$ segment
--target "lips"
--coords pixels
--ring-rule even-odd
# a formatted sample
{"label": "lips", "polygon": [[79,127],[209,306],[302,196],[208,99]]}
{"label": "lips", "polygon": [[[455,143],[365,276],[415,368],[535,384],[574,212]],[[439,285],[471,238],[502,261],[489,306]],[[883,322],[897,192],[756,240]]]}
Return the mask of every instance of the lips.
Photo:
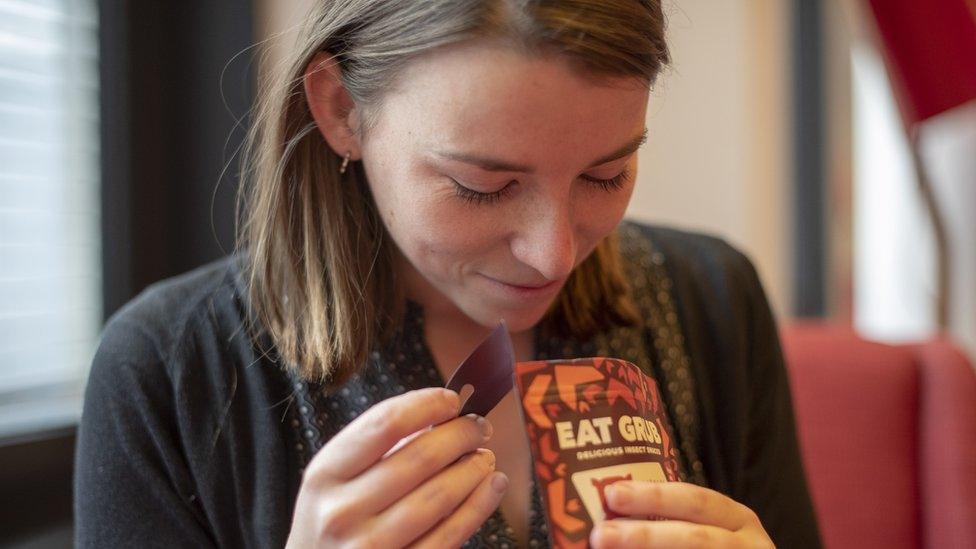
{"label": "lips", "polygon": [[511,282],[504,279],[494,277],[486,275],[483,276],[497,283],[521,289],[530,290],[535,290],[547,288],[556,283],[558,281],[528,282]]}
{"label": "lips", "polygon": [[538,282],[540,281],[528,281],[510,282],[506,280],[493,277],[486,275],[481,275],[495,284],[510,291],[520,292],[533,294],[540,294],[561,286],[562,280]]}
{"label": "lips", "polygon": [[541,289],[548,287],[556,283],[552,281],[541,283],[516,283],[500,281],[505,284],[523,289],[528,289],[532,290]]}

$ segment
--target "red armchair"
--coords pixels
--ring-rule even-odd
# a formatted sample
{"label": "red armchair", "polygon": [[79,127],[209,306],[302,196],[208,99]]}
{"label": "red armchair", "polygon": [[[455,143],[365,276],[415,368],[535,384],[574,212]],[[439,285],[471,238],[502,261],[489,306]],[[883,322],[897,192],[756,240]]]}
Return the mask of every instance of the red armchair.
{"label": "red armchair", "polygon": [[964,355],[945,340],[915,345],[890,346],[859,339],[850,329],[812,325],[796,325],[783,330],[782,339],[790,377],[802,454],[825,547],[858,549],[916,547],[935,548],[976,547],[976,374]]}

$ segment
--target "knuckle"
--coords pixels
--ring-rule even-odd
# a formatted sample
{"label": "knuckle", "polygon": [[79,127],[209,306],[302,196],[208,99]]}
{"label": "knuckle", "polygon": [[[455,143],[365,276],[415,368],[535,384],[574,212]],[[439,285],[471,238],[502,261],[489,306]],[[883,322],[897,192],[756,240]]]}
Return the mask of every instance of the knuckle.
{"label": "knuckle", "polygon": [[405,437],[412,434],[410,421],[402,407],[397,404],[384,410],[378,410],[367,419],[363,428],[365,432],[364,437],[378,438],[386,447],[392,447]]}
{"label": "knuckle", "polygon": [[416,466],[432,464],[437,462],[440,455],[435,444],[431,444],[422,438],[413,441],[405,446],[399,451],[403,453],[404,460],[408,463]]}
{"label": "knuckle", "polygon": [[371,529],[363,534],[364,535],[349,545],[356,549],[382,549],[390,546],[385,540],[381,539],[381,535],[376,531]]}
{"label": "knuckle", "polygon": [[341,538],[345,536],[355,524],[356,520],[354,508],[349,505],[340,503],[321,508],[318,514],[317,521],[317,530],[319,539],[330,539]]}
{"label": "knuckle", "polygon": [[359,429],[363,437],[372,438],[379,438],[385,441],[390,441],[395,438],[395,433],[403,427],[402,415],[398,413],[397,406],[386,401],[369,410],[359,418]]}
{"label": "knuckle", "polygon": [[[314,459],[307,465],[301,475],[301,486],[307,490],[320,486],[328,475],[327,467],[323,463],[323,459]],[[325,452],[320,451],[315,457],[324,456]]]}
{"label": "knuckle", "polygon": [[708,511],[710,499],[710,493],[703,491],[696,491],[692,494],[689,506],[689,513],[692,520],[700,520],[705,517]]}
{"label": "knuckle", "polygon": [[450,514],[456,506],[456,499],[449,489],[439,486],[432,486],[428,491],[424,498],[438,519],[440,519]]}
{"label": "knuckle", "polygon": [[745,506],[742,506],[746,515],[747,522],[754,525],[761,525],[761,521],[757,513],[752,509]]}
{"label": "knuckle", "polygon": [[661,486],[658,483],[650,482],[645,485],[645,496],[648,503],[652,509],[659,510],[664,508],[664,497]]}
{"label": "knuckle", "polygon": [[624,530],[622,542],[625,546],[648,547],[656,547],[661,540],[656,539],[655,531],[650,528],[645,528],[627,529]]}
{"label": "knuckle", "polygon": [[694,527],[689,531],[688,538],[688,547],[704,549],[714,547],[716,541],[711,532],[707,529],[699,527]]}

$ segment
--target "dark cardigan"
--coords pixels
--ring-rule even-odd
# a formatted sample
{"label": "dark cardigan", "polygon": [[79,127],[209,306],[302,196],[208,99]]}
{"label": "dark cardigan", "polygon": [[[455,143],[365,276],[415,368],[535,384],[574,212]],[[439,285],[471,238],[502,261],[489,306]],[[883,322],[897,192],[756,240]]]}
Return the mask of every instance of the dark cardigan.
{"label": "dark cardigan", "polygon": [[[246,311],[235,258],[229,258],[149,288],[111,319],[92,366],[78,438],[75,483],[76,542],[79,547],[161,546],[170,547],[284,547],[304,464],[331,435],[374,402],[404,391],[441,382],[416,327],[423,324],[405,319],[403,345],[376,352],[362,375],[351,380],[343,393],[327,399],[255,350],[243,327]],[[706,484],[755,510],[776,545],[791,548],[821,547],[798,450],[789,389],[775,325],[754,268],[744,256],[717,238],[625,223],[627,238],[645,239],[663,257],[694,383],[697,429],[695,451]],[[467,545],[514,547],[498,512]],[[533,520],[533,540],[545,540],[544,520]],[[625,256],[632,269],[637,258]],[[406,361],[414,370],[396,366]]]}

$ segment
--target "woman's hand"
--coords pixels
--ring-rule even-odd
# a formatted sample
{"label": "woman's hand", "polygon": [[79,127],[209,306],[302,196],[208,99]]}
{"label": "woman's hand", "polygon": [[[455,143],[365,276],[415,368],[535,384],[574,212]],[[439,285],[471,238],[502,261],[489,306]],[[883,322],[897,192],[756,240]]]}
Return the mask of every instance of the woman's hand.
{"label": "woman's hand", "polygon": [[718,492],[687,483],[673,482],[619,481],[606,488],[607,504],[616,512],[628,516],[650,516],[661,517],[666,520],[615,519],[603,522],[594,529],[590,537],[591,545],[597,549],[610,548],[664,547],[699,548],[770,548],[774,547],[754,511]]}
{"label": "woman's hand", "polygon": [[444,547],[462,545],[497,508],[508,482],[504,474],[494,471],[494,454],[480,447],[491,435],[491,427],[484,418],[458,417],[459,399],[457,393],[444,389],[432,388],[408,392],[377,404],[343,429],[318,452],[306,469],[297,499],[288,547],[399,547],[411,544],[421,547]]}

